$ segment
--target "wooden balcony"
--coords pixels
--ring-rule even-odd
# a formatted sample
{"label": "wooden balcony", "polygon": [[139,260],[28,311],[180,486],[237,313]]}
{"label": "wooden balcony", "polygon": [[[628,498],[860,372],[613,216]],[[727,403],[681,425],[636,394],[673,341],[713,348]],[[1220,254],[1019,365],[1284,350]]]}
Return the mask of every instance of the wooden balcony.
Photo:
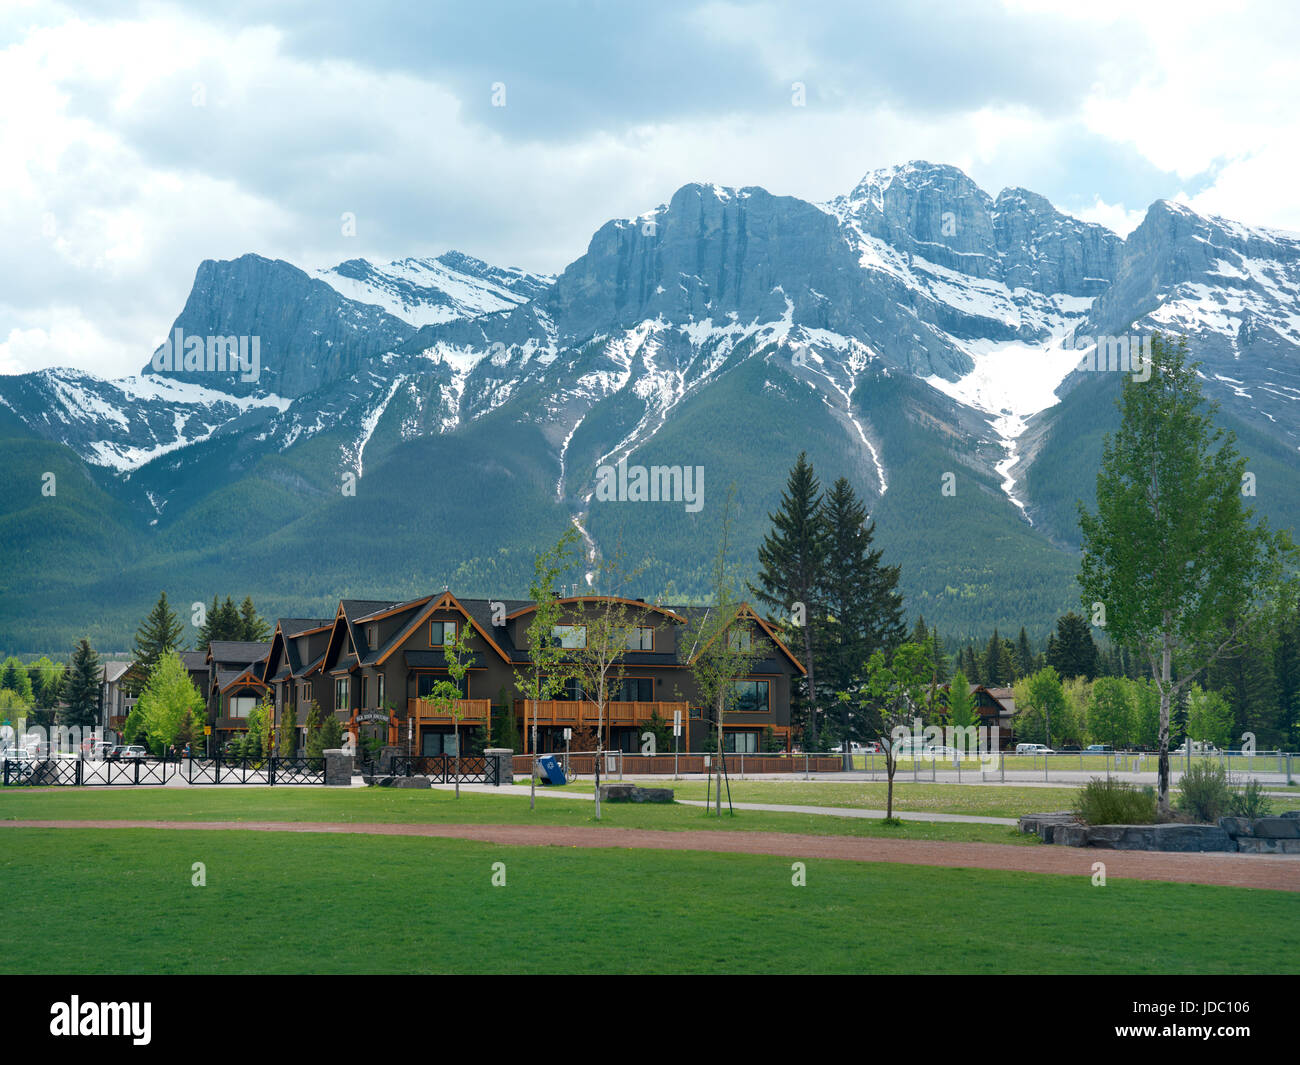
{"label": "wooden balcony", "polygon": [[[647,722],[655,713],[668,724],[672,725],[674,712],[681,711],[684,725],[688,717],[688,704],[684,702],[638,701],[613,701],[606,704],[604,724],[608,726],[637,725]],[[536,721],[539,726],[574,727],[595,727],[598,723],[597,704],[591,701],[565,700],[541,701],[536,704]],[[514,704],[516,716],[531,723],[534,707],[531,701],[516,700]]]}
{"label": "wooden balcony", "polygon": [[[488,722],[491,712],[491,699],[463,699],[457,701],[457,706],[462,715],[461,724],[474,724]],[[408,699],[408,715],[420,723],[452,724],[452,718],[444,714],[439,714],[433,704],[426,700],[418,699]]]}

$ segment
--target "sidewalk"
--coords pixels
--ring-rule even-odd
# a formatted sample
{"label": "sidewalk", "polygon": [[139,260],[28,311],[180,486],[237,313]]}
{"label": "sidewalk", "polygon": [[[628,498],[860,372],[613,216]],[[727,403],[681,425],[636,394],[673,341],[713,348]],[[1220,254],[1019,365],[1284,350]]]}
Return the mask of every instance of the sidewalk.
{"label": "sidewalk", "polygon": [[[871,809],[733,802],[732,806],[738,810],[795,813],[862,819],[884,819],[887,811]],[[1018,825],[1018,819],[968,815],[902,811],[894,810],[894,817],[906,821],[1005,825],[1012,827]],[[530,793],[526,785],[495,786],[476,784],[461,784],[461,790],[493,794],[512,794],[526,796]],[[595,802],[592,793],[557,791],[539,787],[536,794],[556,798],[567,798],[590,802]],[[677,800],[678,804],[703,808],[714,805],[703,800]],[[454,790],[454,784],[434,784],[433,788],[439,790]]]}

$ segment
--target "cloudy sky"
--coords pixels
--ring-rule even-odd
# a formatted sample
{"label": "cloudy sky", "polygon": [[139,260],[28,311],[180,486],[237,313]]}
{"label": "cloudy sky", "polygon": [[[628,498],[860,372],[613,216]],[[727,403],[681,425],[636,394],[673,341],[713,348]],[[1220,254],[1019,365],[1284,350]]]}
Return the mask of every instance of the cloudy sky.
{"label": "cloudy sky", "polygon": [[[181,309],[200,260],[255,252],[313,269],[358,256],[381,260],[459,249],[499,264],[555,272],[581,253],[601,222],[653,208],[688,180],[755,186],[819,201],[848,190],[869,170],[918,158],[960,166],[992,194],[1011,184],[1041,192],[1066,211],[1128,233],[1156,197],[1185,199],[1200,211],[1300,231],[1300,58],[1300,4],[1108,0],[869,3],[808,0],[658,0],[653,4],[528,0],[462,0],[458,3],[318,0],[61,4],[7,0],[0,20],[0,374],[65,364],[108,376],[136,372]],[[356,235],[343,236],[343,213],[355,215]]]}

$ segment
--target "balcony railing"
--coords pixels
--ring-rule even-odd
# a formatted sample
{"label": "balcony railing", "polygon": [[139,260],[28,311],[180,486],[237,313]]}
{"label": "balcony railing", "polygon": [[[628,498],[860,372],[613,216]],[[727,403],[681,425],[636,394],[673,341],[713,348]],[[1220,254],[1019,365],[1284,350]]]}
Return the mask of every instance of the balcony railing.
{"label": "balcony railing", "polygon": [[[672,724],[674,712],[681,711],[684,722],[689,714],[687,702],[639,701],[611,701],[605,705],[604,725],[636,725],[646,723],[655,713],[668,724]],[[539,725],[574,727],[596,726],[599,722],[598,710],[596,702],[581,700],[539,701],[536,705],[536,720]],[[514,705],[516,715],[531,723],[534,707],[532,701],[516,700]]]}
{"label": "balcony railing", "polygon": [[[435,722],[451,724],[452,718],[448,715],[440,713],[438,708],[428,700],[420,699],[408,699],[408,715],[420,722]],[[489,719],[491,711],[491,699],[462,699],[455,702],[462,714],[461,722],[484,722]]]}

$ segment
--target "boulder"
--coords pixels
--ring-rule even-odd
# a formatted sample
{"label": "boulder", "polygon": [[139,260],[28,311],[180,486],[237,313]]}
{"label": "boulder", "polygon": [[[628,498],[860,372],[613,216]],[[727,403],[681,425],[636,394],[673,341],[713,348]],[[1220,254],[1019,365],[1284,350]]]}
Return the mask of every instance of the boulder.
{"label": "boulder", "polygon": [[600,785],[600,796],[603,801],[645,803],[674,803],[674,793],[672,789],[664,788],[647,788],[625,783],[613,783]]}
{"label": "boulder", "polygon": [[1073,823],[1054,826],[1052,842],[1059,845],[1079,847],[1086,846],[1088,842],[1089,830],[1088,826],[1078,823]]}
{"label": "boulder", "polygon": [[1280,814],[1281,817],[1291,819],[1296,819],[1300,820],[1300,809],[1286,811]]}
{"label": "boulder", "polygon": [[1172,824],[1153,825],[1155,845],[1153,849],[1164,851],[1193,852],[1211,852],[1234,851],[1238,848],[1226,831],[1218,825]]}
{"label": "boulder", "polygon": [[425,776],[411,776],[405,777],[386,778],[391,782],[386,786],[391,786],[395,788],[420,789],[427,789],[431,788],[431,781],[429,777]]}
{"label": "boulder", "polygon": [[1280,839],[1300,839],[1300,820],[1292,818],[1278,817],[1267,817],[1258,819],[1254,823],[1254,835],[1259,838]]}
{"label": "boulder", "polygon": [[1300,839],[1278,839],[1243,837],[1237,840],[1238,849],[1243,853],[1266,854],[1300,854]]}
{"label": "boulder", "polygon": [[1226,831],[1229,836],[1234,839],[1253,836],[1253,823],[1251,819],[1243,817],[1224,816],[1219,818],[1218,825]]}
{"label": "boulder", "polygon": [[1037,834],[1044,843],[1054,843],[1056,830],[1061,826],[1077,823],[1077,819],[1073,813],[1069,811],[1054,812],[1025,815],[1020,818],[1018,826],[1021,833],[1028,834]]}

